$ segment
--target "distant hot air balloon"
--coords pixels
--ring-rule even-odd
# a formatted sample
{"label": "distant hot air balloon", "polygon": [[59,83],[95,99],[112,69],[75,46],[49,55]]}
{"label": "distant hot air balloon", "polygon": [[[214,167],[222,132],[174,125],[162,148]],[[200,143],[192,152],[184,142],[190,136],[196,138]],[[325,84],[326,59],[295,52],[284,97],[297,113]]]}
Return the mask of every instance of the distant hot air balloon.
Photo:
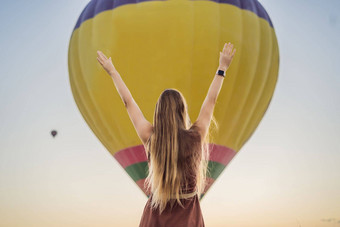
{"label": "distant hot air balloon", "polygon": [[52,130],[51,133],[51,134],[53,137],[53,138],[57,135],[57,131],[56,130]]}
{"label": "distant hot air balloon", "polygon": [[257,0],[249,0],[233,1],[229,0],[211,1],[168,0],[164,1],[152,1],[91,0],[80,15],[70,39],[68,56],[69,76],[73,96],[81,113],[91,129],[103,144],[144,192],[148,196],[143,185],[147,174],[147,159],[144,148],[130,120],[124,105],[111,79],[96,60],[96,51],[101,50],[107,56],[111,56],[114,64],[147,119],[152,123],[155,104],[162,91],[167,88],[175,88],[181,91],[187,100],[191,121],[194,122],[197,118],[199,111],[218,66],[219,54],[225,42],[232,42],[237,50],[235,57],[226,77],[215,107],[214,115],[219,124],[219,131],[211,133],[213,140],[211,144],[212,151],[209,163],[210,173],[204,195],[235,155],[251,136],[259,124],[267,109],[272,97],[278,77],[279,57],[278,43],[273,25],[266,11]]}

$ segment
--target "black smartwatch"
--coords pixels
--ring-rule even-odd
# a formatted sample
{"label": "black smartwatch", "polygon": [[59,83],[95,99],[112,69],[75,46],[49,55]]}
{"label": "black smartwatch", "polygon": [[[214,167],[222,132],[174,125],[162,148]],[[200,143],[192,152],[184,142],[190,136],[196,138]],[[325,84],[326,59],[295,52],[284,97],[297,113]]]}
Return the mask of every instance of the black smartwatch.
{"label": "black smartwatch", "polygon": [[225,71],[222,70],[218,70],[216,74],[221,76],[225,77]]}

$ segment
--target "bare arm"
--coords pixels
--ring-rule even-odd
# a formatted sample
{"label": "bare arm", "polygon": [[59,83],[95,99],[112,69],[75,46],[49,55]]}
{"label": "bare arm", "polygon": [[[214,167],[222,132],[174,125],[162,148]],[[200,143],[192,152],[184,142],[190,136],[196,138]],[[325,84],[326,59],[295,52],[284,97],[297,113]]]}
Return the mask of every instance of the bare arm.
{"label": "bare arm", "polygon": [[[204,140],[208,132],[214,109],[215,104],[223,83],[225,77],[215,74],[214,78],[210,86],[206,97],[203,103],[198,117],[196,121],[196,124],[201,135],[202,140]],[[227,43],[224,46],[223,50],[220,54],[220,61],[218,69],[219,70],[227,71],[235,53],[236,49],[233,50],[233,44]]]}
{"label": "bare arm", "polygon": [[98,51],[97,53],[98,55],[97,59],[99,62],[111,77],[120,96],[126,108],[130,118],[134,126],[139,137],[144,144],[146,143],[152,132],[153,128],[152,124],[148,121],[145,118],[139,107],[133,98],[129,90],[118,72],[112,64],[111,57],[108,59],[102,52]]}

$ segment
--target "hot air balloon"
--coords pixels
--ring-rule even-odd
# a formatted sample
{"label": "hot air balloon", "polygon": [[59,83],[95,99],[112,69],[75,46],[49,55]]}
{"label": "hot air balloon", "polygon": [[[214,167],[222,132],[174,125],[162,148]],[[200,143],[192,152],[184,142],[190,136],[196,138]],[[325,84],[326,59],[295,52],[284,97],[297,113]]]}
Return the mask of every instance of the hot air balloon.
{"label": "hot air balloon", "polygon": [[140,1],[128,0],[91,0],[78,18],[70,39],[68,57],[69,80],[75,101],[84,119],[97,137],[145,194],[149,196],[144,187],[144,182],[148,169],[147,159],[144,148],[130,120],[124,105],[111,79],[96,60],[96,51],[101,50],[107,56],[111,56],[114,64],[146,118],[152,123],[155,104],[162,91],[167,88],[175,88],[181,91],[187,100],[191,122],[196,120],[205,97],[218,65],[219,53],[225,42],[234,43],[237,53],[229,69],[215,107],[214,114],[220,129],[212,132],[211,151],[207,186],[200,199],[204,196],[221,173],[252,135],[263,117],[271,101],[278,77],[279,61],[278,43],[272,22],[263,6],[256,0],[244,0],[238,1],[226,0],[214,1],[210,0],[202,1],[177,0],[157,1],[146,0]]}
{"label": "hot air balloon", "polygon": [[52,130],[51,133],[51,134],[53,137],[53,138],[57,135],[57,131],[56,130]]}

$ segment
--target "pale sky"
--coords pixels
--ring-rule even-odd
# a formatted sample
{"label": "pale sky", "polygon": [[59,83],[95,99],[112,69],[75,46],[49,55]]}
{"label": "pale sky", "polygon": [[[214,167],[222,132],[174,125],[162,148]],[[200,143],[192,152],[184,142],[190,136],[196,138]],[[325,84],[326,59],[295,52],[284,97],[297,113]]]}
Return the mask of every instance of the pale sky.
{"label": "pale sky", "polygon": [[[74,101],[68,78],[67,54],[70,37],[79,15],[88,2],[87,0],[31,1],[18,0],[1,3],[0,12],[0,127],[0,226],[76,226],[125,226],[129,227],[138,226],[147,198],[125,171],[100,142],[85,122]],[[340,226],[340,78],[340,0],[317,1],[288,0],[282,1],[261,0],[274,25],[278,39],[280,54],[280,70],[275,92],[266,114],[253,135],[218,178],[201,203],[202,213],[207,227],[285,227],[296,226],[317,227]],[[53,139],[50,134],[50,129],[57,129],[59,134]]]}

